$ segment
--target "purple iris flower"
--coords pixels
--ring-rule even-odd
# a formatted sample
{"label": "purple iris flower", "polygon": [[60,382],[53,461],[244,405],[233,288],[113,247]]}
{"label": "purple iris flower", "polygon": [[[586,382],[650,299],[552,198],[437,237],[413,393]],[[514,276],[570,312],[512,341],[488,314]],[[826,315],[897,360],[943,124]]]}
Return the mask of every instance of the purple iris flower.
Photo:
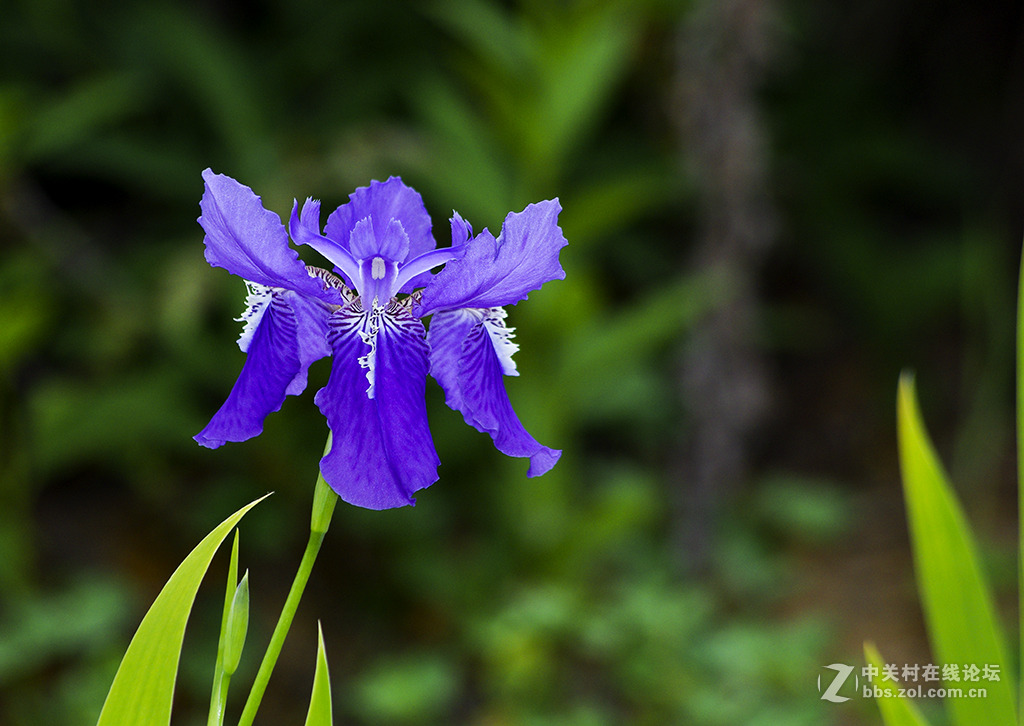
{"label": "purple iris flower", "polygon": [[[505,391],[503,375],[518,375],[512,357],[516,349],[503,306],[515,304],[549,280],[565,278],[558,255],[567,243],[556,220],[561,209],[557,199],[530,205],[523,212],[508,214],[496,239],[487,229],[477,235],[456,212],[451,220],[452,246],[438,249],[431,233],[431,221],[419,194],[396,177],[358,189],[330,215],[321,233],[319,201],[294,204],[287,233],[278,216],[264,208],[258,196],[235,180],[207,169],[199,222],[205,231],[206,260],[244,279],[249,291],[238,345],[247,355],[243,368],[225,403],[195,440],[213,449],[229,441],[244,441],[261,433],[265,416],[280,409],[287,395],[299,395],[305,388],[309,364],[328,355],[333,357],[329,381],[314,397],[332,432],[333,446],[320,462],[324,478],[345,501],[365,508],[382,509],[416,503],[411,494],[436,482],[439,462],[428,427],[424,392],[428,373],[442,386],[448,406],[461,412],[468,424],[490,435],[501,453],[530,459],[528,476],[540,476],[556,464],[561,452],[539,444],[520,423]],[[334,265],[333,271],[305,265],[289,242],[289,234],[295,243],[311,246]],[[422,320],[432,315],[428,332]]]}

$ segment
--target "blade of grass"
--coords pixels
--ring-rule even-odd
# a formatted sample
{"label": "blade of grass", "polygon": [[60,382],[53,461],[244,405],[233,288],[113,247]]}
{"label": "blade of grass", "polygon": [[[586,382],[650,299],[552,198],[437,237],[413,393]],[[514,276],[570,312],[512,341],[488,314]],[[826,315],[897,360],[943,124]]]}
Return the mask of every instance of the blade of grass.
{"label": "blade of grass", "polygon": [[317,660],[309,708],[304,726],[332,726],[333,722],[332,709],[332,701],[329,672],[323,638],[322,629],[318,621],[318,639]]}
{"label": "blade of grass", "polygon": [[[990,593],[980,568],[973,536],[923,425],[917,403],[912,375],[904,374],[900,378],[898,396],[898,432],[900,460],[910,534],[920,597],[936,662],[942,664],[998,666],[1000,680],[981,683],[989,691],[986,698],[948,698],[947,703],[955,722],[963,726],[1011,724],[1016,722],[1012,676],[1007,667],[1006,651],[995,614]],[[962,683],[951,683],[949,687],[960,687]]]}
{"label": "blade of grass", "polygon": [[226,700],[229,680],[224,671],[224,657],[227,622],[238,580],[239,532],[236,528],[233,541],[227,579],[227,584],[221,624],[221,629],[218,641],[218,650],[212,687],[210,708],[208,718],[208,726],[222,726],[224,718],[224,708]]}
{"label": "blade of grass", "polygon": [[[927,719],[923,716],[910,699],[894,695],[883,695],[875,696],[883,721],[886,726],[929,726]],[[865,642],[864,646],[865,660],[876,668],[880,673],[885,662],[873,644]],[[899,686],[894,684],[893,689]]]}
{"label": "blade of grass", "polygon": [[1024,256],[1022,256],[1018,288],[1018,299],[1016,345],[1017,385],[1016,395],[1017,421],[1018,508],[1019,535],[1018,539],[1018,571],[1019,649],[1019,666],[1021,670],[1018,674],[1018,680],[1021,685],[1018,703],[1024,704]]}
{"label": "blade of grass", "polygon": [[202,540],[174,572],[144,617],[129,646],[115,676],[96,726],[156,726],[170,723],[174,689],[186,624],[201,582],[219,546],[242,517],[264,497],[247,505],[230,516]]}

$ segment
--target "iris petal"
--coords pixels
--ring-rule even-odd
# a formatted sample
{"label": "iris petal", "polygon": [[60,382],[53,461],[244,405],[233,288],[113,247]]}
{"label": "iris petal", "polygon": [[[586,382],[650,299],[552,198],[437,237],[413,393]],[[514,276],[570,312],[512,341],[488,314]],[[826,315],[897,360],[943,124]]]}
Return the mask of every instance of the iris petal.
{"label": "iris petal", "polygon": [[[463,411],[465,406],[461,390],[460,373],[463,343],[469,336],[474,326],[478,325],[478,318],[467,310],[434,314],[426,337],[429,347],[429,373],[444,390],[447,405],[454,410]],[[472,424],[468,417],[466,422]]]}
{"label": "iris petal", "polygon": [[438,248],[433,250],[408,261],[398,272],[395,283],[398,291],[408,293],[429,283],[433,276],[432,268],[445,264],[451,260],[462,256],[465,252],[464,246]]}
{"label": "iris petal", "polygon": [[329,313],[325,307],[315,300],[287,291],[284,295],[296,318],[296,335],[297,353],[299,360],[299,369],[286,390],[287,395],[299,395],[305,390],[309,366],[314,362],[332,354],[327,341],[327,321]]}
{"label": "iris petal", "polygon": [[205,230],[206,258],[211,265],[221,267],[246,280],[265,286],[291,289],[326,300],[336,297],[309,276],[297,253],[288,243],[288,237],[278,216],[263,207],[260,199],[251,189],[224,175],[216,174],[209,169],[202,172],[206,187],[200,204],[202,213],[198,220]]}
{"label": "iris petal", "polygon": [[503,370],[509,370],[507,334],[503,335],[503,316],[491,310],[464,309],[451,312],[436,313],[432,318],[428,336],[430,351],[430,372],[445,391],[447,405],[462,413],[467,424],[490,435],[499,451],[509,456],[530,458],[529,476],[539,476],[552,468],[560,457],[561,451],[541,445],[525,430],[514,411],[504,386]]}
{"label": "iris petal", "polygon": [[335,311],[329,322],[329,338],[335,355],[328,384],[316,396],[316,402],[327,419],[333,435],[332,449],[321,461],[321,469],[326,480],[345,501],[365,508],[382,509],[414,504],[412,494],[436,481],[439,462],[428,428],[425,400],[427,351],[422,324],[403,307],[392,305],[386,311],[381,308],[366,312],[357,304]]}
{"label": "iris petal", "polygon": [[374,234],[379,241],[385,239],[390,221],[394,219],[399,222],[408,238],[409,246],[397,262],[403,262],[433,249],[436,245],[431,233],[431,221],[420,196],[413,188],[406,186],[399,177],[391,177],[385,182],[374,181],[367,187],[359,187],[350,197],[350,201],[339,207],[329,216],[325,228],[325,236],[348,248],[350,234],[360,220],[371,216]]}
{"label": "iris petal", "polygon": [[380,225],[371,215],[357,222],[349,236],[349,249],[356,259],[363,260],[378,256],[393,262],[402,262],[407,258],[409,251],[409,240],[400,221],[394,218]]}
{"label": "iris petal", "polygon": [[[522,213],[509,213],[496,240],[487,229],[466,243],[466,255],[448,263],[426,286],[417,314],[424,316],[437,311],[465,308],[492,308],[517,303],[546,282],[555,279],[564,279],[565,275],[558,258],[560,250],[568,243],[556,221],[561,208],[557,199],[529,205]],[[468,224],[457,215],[452,221],[453,240],[470,231]]]}
{"label": "iris petal", "polygon": [[[245,345],[247,353],[243,368],[226,401],[203,430],[194,437],[197,442],[210,448],[216,448],[228,441],[240,442],[261,434],[266,415],[280,409],[288,393],[299,393],[304,387],[308,364],[302,361],[312,355],[312,347],[304,346],[306,350],[300,350],[299,333],[300,315],[304,321],[311,316],[311,311],[305,309],[298,315],[289,303],[289,297],[284,290],[275,290],[265,296],[260,309],[248,311],[253,327],[245,332],[239,342]],[[298,297],[291,293],[291,302]]]}
{"label": "iris petal", "polygon": [[358,280],[358,263],[352,256],[347,246],[342,245],[321,235],[319,230],[320,202],[308,197],[303,206],[300,214],[297,201],[293,203],[293,208],[289,221],[289,232],[296,243],[310,246],[334,264],[336,271],[343,277],[349,288],[355,288]]}

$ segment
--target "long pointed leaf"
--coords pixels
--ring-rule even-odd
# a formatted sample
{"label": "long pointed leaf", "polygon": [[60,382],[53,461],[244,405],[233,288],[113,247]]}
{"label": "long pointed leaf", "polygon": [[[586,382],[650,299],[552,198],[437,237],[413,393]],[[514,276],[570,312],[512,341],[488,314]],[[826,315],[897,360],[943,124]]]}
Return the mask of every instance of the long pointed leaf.
{"label": "long pointed leaf", "polygon": [[315,670],[312,692],[308,711],[305,726],[333,726],[332,705],[329,672],[323,638],[322,629],[318,622],[318,641],[317,662]]}
{"label": "long pointed leaf", "polygon": [[[880,695],[875,697],[885,726],[929,726],[927,719],[923,716],[910,699],[896,695]],[[871,643],[864,643],[865,660],[881,672],[884,662],[876,648]]]}
{"label": "long pointed leaf", "polygon": [[1017,454],[1018,476],[1018,549],[1018,571],[1019,651],[1019,661],[1020,671],[1018,675],[1021,691],[1018,696],[1024,703],[1024,253],[1022,256],[1018,287],[1017,332],[1016,349],[1017,381],[1016,401],[1017,417]]}
{"label": "long pointed leaf", "polygon": [[128,648],[116,674],[96,726],[153,726],[170,723],[174,687],[186,624],[200,584],[220,544],[238,522],[261,498],[238,510],[203,539],[174,572],[143,619]]}
{"label": "long pointed leaf", "polygon": [[1016,720],[1012,676],[1008,670],[1005,647],[995,615],[990,593],[979,566],[975,542],[960,506],[925,431],[917,404],[912,377],[905,374],[900,379],[898,397],[898,432],[900,459],[911,540],[920,596],[927,623],[933,654],[938,664],[976,665],[980,669],[987,665],[998,667],[1000,680],[946,684],[952,687],[983,687],[988,690],[985,698],[948,698],[947,703],[956,722],[962,726],[1014,724]]}
{"label": "long pointed leaf", "polygon": [[224,718],[224,710],[229,684],[229,678],[224,671],[224,656],[227,633],[227,624],[238,581],[238,562],[240,533],[236,528],[230,555],[225,598],[222,615],[220,634],[218,640],[218,649],[213,678],[211,694],[211,701],[208,719],[208,726],[222,726]]}

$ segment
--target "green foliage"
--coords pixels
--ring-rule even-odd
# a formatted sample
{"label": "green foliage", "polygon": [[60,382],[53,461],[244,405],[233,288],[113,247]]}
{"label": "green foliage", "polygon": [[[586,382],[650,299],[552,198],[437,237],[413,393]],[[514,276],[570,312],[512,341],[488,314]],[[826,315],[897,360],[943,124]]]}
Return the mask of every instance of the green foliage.
{"label": "green foliage", "polygon": [[842,538],[849,530],[852,518],[849,512],[851,502],[848,493],[835,483],[790,475],[773,475],[761,481],[754,495],[752,505],[757,515],[771,531],[808,545],[824,545]]}
{"label": "green foliage", "polygon": [[317,658],[309,707],[304,726],[331,726],[333,722],[332,701],[329,671],[323,637],[322,628],[318,622],[318,635]]}
{"label": "green foliage", "polygon": [[26,598],[13,599],[6,602],[5,618],[0,631],[0,682],[16,680],[20,676],[32,673],[54,659],[72,658],[77,654],[94,650],[113,639],[128,615],[123,589],[111,583],[83,582],[57,595],[30,600]]}
{"label": "green foliage", "polygon": [[[928,721],[919,711],[911,699],[899,697],[898,695],[881,695],[876,700],[885,726],[928,726]],[[885,662],[873,644],[866,643],[864,647],[865,660],[880,672]],[[898,687],[898,683],[892,683],[891,687]]]}
{"label": "green foliage", "polygon": [[1022,256],[1021,264],[1018,274],[1017,323],[1016,334],[1016,397],[1017,402],[1016,417],[1017,470],[1018,502],[1018,535],[1017,558],[1018,604],[1021,609],[1018,613],[1018,628],[1019,640],[1018,644],[1019,686],[1022,690],[1018,695],[1019,700],[1024,698],[1024,256]]}
{"label": "green foliage", "polygon": [[248,571],[246,571],[236,589],[232,601],[225,627],[224,669],[227,674],[233,674],[238,667],[248,628],[249,600]]}
{"label": "green foliage", "polygon": [[174,572],[148,611],[132,640],[119,667],[99,717],[98,726],[151,726],[170,722],[175,680],[187,621],[200,584],[220,544],[243,516],[261,500],[256,500],[234,513],[203,539]]}
{"label": "green foliage", "polygon": [[392,659],[385,663],[370,664],[364,670],[351,694],[351,709],[368,724],[405,724],[444,723],[442,716],[453,708],[458,691],[457,675],[449,662],[439,655],[421,654]]}
{"label": "green foliage", "polygon": [[[238,569],[239,545],[240,533],[236,528],[232,546],[228,569],[227,582],[219,635],[210,702],[208,726],[221,726],[224,721],[225,704],[231,675],[238,666],[237,658],[230,658],[233,664],[229,669],[227,653],[229,648],[228,642],[232,628],[228,625],[236,608],[236,600],[239,596]],[[239,658],[245,635],[243,630],[241,643],[236,644]],[[246,593],[245,609],[248,609],[248,597]],[[245,617],[247,626],[248,612]]]}
{"label": "green foliage", "polygon": [[[920,596],[936,661],[941,664],[995,665],[999,672],[999,680],[985,682],[987,698],[949,698],[947,705],[957,723],[966,726],[979,723],[1012,724],[1016,722],[1013,679],[1009,670],[1003,638],[995,613],[989,588],[981,570],[973,535],[924,428],[917,402],[912,378],[905,373],[900,379],[897,412],[900,459],[912,546]],[[886,703],[880,705],[887,724],[904,723],[914,715],[908,707]],[[868,655],[877,660],[877,651]]]}

